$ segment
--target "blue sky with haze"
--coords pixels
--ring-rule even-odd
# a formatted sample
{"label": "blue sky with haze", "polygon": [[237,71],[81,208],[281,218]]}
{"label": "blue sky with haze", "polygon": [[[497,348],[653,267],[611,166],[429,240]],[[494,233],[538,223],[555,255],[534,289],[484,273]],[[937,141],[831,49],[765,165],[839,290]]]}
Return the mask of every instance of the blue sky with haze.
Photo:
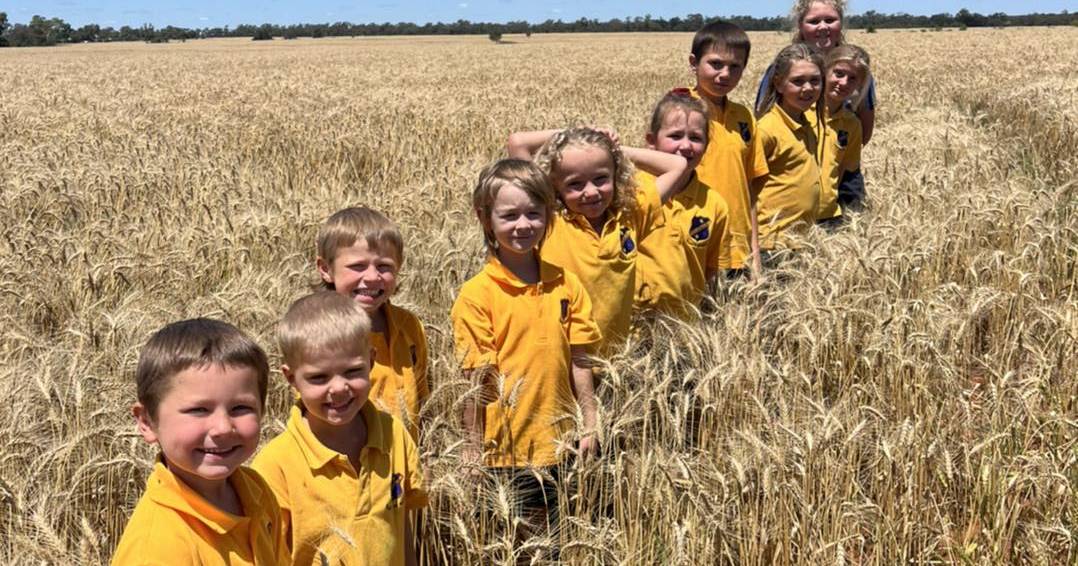
{"label": "blue sky with haze", "polygon": [[[413,0],[409,1],[381,0],[348,1],[342,0],[309,0],[302,2],[283,0],[157,0],[153,1],[117,0],[90,1],[66,0],[20,0],[0,4],[0,11],[6,11],[11,22],[26,23],[33,14],[61,18],[76,27],[88,23],[112,26],[152,24],[157,27],[168,25],[192,28],[268,23],[282,24],[345,21],[354,23],[410,21],[421,24],[428,22],[450,22],[462,19],[478,22],[502,22],[521,19],[536,23],[548,19],[574,20],[584,17],[602,20],[650,15],[665,18],[695,13],[711,16],[748,15],[756,17],[786,15],[791,4],[791,0],[729,0],[722,2],[670,0],[655,2],[632,0],[549,0],[540,2],[519,0],[455,0],[447,1]],[[963,7],[984,14],[999,12],[1015,14],[1038,12],[1078,11],[1078,0],[1035,0],[1030,2],[950,0],[856,0],[850,3],[850,13],[861,13],[870,10],[886,13],[906,12],[914,15],[956,12]]]}

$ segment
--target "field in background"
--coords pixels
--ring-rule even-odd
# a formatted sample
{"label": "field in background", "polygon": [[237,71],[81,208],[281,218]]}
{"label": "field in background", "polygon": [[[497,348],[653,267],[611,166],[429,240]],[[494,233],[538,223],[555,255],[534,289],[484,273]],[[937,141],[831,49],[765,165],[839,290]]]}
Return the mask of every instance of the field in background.
{"label": "field in background", "polygon": [[[1077,28],[849,34],[872,53],[881,98],[876,133],[863,155],[872,208],[839,234],[812,233],[808,249],[763,285],[733,284],[721,290],[713,313],[700,325],[659,324],[644,337],[660,347],[630,349],[610,362],[602,381],[604,461],[580,472],[581,495],[563,506],[562,559],[581,564],[845,564],[972,563],[1074,564],[1078,559],[1078,140]],[[143,486],[155,452],[135,436],[129,410],[136,353],[150,332],[167,322],[193,316],[221,317],[254,334],[275,357],[271,334],[280,312],[313,282],[313,236],[321,219],[340,207],[364,203],[385,210],[403,227],[407,248],[400,303],[414,309],[429,328],[435,389],[422,446],[434,499],[423,543],[431,563],[508,563],[513,558],[513,525],[505,525],[505,493],[475,487],[460,471],[455,402],[463,390],[451,358],[448,312],[457,289],[482,264],[481,237],[466,204],[473,181],[514,129],[593,123],[614,126],[625,143],[640,143],[650,107],[670,87],[688,85],[688,34],[517,36],[500,46],[480,37],[272,41],[199,41],[168,45],[116,44],[0,51],[0,203],[0,563],[105,563]],[[753,34],[753,58],[734,99],[749,101],[761,72],[788,34]],[[290,396],[275,373],[265,435],[281,431]]]}

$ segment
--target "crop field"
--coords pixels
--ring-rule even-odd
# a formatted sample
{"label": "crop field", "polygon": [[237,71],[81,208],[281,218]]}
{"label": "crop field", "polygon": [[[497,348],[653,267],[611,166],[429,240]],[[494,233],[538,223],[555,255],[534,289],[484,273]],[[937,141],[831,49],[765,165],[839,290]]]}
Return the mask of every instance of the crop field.
{"label": "crop field", "polygon": [[[452,358],[449,310],[458,289],[482,264],[482,237],[467,202],[480,168],[502,154],[506,135],[517,129],[589,123],[615,127],[624,143],[641,143],[652,104],[669,88],[690,85],[687,54],[692,34],[510,36],[500,45],[482,37],[249,41],[217,40],[164,45],[114,44],[0,50],[0,477],[0,564],[105,564],[141,491],[156,452],[135,434],[133,372],[139,348],[151,332],[170,321],[196,316],[222,317],[254,335],[276,361],[273,328],[287,305],[314,285],[314,235],[322,219],[345,205],[367,204],[397,220],[407,240],[399,303],[414,310],[428,327],[434,389],[420,446],[433,502],[423,521],[423,560],[428,564],[512,564],[557,546],[563,561],[575,564],[1078,564],[1078,74],[1078,28],[852,32],[847,39],[871,51],[879,93],[876,133],[863,153],[870,208],[839,233],[811,232],[804,250],[761,283],[725,283],[701,323],[658,322],[604,366],[599,386],[603,459],[573,471],[578,491],[561,503],[561,530],[527,538],[510,517],[511,492],[462,473],[458,400],[466,389]],[[733,99],[749,103],[764,68],[789,34],[753,34],[753,56]],[[291,394],[275,371],[262,436],[282,431]]]}

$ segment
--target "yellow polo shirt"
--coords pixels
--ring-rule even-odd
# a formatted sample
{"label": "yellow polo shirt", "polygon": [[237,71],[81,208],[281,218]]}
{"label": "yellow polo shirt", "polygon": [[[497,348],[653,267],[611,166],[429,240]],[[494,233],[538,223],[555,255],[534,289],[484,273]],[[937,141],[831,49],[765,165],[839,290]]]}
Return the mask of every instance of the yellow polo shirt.
{"label": "yellow polo shirt", "polygon": [[158,461],[147,481],[147,486],[127,524],[112,559],[112,566],[156,565],[257,566],[289,564],[285,522],[268,485],[255,471],[240,467],[228,478],[241,502],[245,515],[240,517],[218,509],[173,474],[162,461]]}
{"label": "yellow polo shirt", "polygon": [[370,399],[383,411],[400,418],[405,424],[414,440],[418,439],[420,409],[430,395],[429,383],[427,379],[428,357],[427,343],[422,324],[414,314],[400,307],[387,303],[382,307],[387,323],[386,333],[371,333],[371,345],[376,350],[370,376],[371,384]]}
{"label": "yellow polo shirt", "polygon": [[534,285],[521,281],[494,257],[490,257],[483,270],[463,285],[451,312],[457,356],[463,370],[491,367],[504,378],[504,383],[497,383],[485,409],[484,449],[488,466],[499,467],[551,466],[557,464],[559,456],[555,454],[555,442],[572,430],[576,399],[572,391],[570,346],[592,345],[600,340],[601,335],[591,316],[591,302],[579,279],[572,273],[545,262],[540,263],[540,281]]}
{"label": "yellow polo shirt", "polygon": [[253,467],[263,475],[281,506],[282,514],[290,529],[291,563],[296,565],[325,564],[354,566],[371,565],[403,565],[405,561],[405,541],[406,510],[424,507],[428,502],[415,444],[407,430],[399,420],[367,403],[359,411],[367,426],[367,443],[359,455],[359,470],[353,467],[347,456],[326,447],[313,433],[305,421],[298,403],[291,410],[286,430],[268,443],[255,458]]}
{"label": "yellow polo shirt", "polygon": [[675,315],[683,315],[693,312],[689,305],[698,306],[702,300],[708,278],[719,271],[730,267],[730,239],[727,204],[720,195],[701,182],[695,174],[687,185],[662,207],[664,219],[662,227],[643,239],[640,246],[637,301],[642,308]]}
{"label": "yellow polo shirt", "polygon": [[614,347],[629,336],[635,290],[637,283],[637,263],[639,242],[658,226],[662,218],[661,204],[654,177],[638,172],[635,207],[609,214],[600,234],[596,232],[587,219],[564,209],[555,215],[541,250],[543,260],[564,268],[578,277],[591,299],[592,313],[603,340],[595,346],[600,353],[610,347]]}
{"label": "yellow polo shirt", "polygon": [[859,118],[852,112],[844,107],[833,115],[829,115],[822,132],[822,138],[818,146],[817,155],[821,176],[820,199],[816,214],[817,221],[841,216],[842,212],[838,202],[838,189],[844,175],[860,170],[862,138],[862,128]]}
{"label": "yellow polo shirt", "polygon": [[818,136],[813,126],[814,117],[807,117],[801,121],[795,121],[776,103],[769,112],[760,119],[758,129],[769,168],[769,175],[758,188],[757,201],[757,216],[761,249],[768,250],[788,246],[790,242],[783,236],[788,232],[803,229],[815,222],[820,190],[820,172],[816,159]]}
{"label": "yellow polo shirt", "polygon": [[[726,203],[728,208],[731,237],[731,268],[740,269],[748,267],[747,259],[751,254],[750,188],[752,180],[768,174],[768,166],[757,130],[757,123],[751,111],[744,106],[727,99],[723,109],[719,110],[709,104],[709,141],[705,153],[696,169],[697,174],[703,183],[717,191]],[[694,88],[691,94],[696,98],[701,98]]]}

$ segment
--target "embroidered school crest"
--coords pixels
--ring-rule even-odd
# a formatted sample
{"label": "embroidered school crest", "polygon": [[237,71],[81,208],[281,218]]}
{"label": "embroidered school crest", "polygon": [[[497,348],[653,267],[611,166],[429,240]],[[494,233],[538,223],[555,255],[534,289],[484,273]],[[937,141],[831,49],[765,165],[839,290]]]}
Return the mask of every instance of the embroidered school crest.
{"label": "embroidered school crest", "polygon": [[701,242],[706,241],[709,237],[709,219],[701,216],[694,216],[691,221],[689,235],[691,239],[697,242]]}
{"label": "embroidered school crest", "polygon": [[632,235],[628,227],[622,227],[620,232],[621,250],[623,255],[629,255],[636,249],[636,245],[632,238]]}
{"label": "embroidered school crest", "polygon": [[393,509],[398,507],[401,505],[401,501],[403,494],[402,479],[402,475],[396,473],[391,476],[390,501],[387,505],[387,509]]}
{"label": "embroidered school crest", "polygon": [[839,147],[844,148],[848,146],[849,140],[849,136],[847,131],[843,130],[837,130],[837,139]]}
{"label": "embroidered school crest", "polygon": [[744,122],[738,122],[738,126],[742,140],[746,142],[750,142],[752,138],[748,123]]}
{"label": "embroidered school crest", "polygon": [[563,323],[567,322],[569,318],[569,309],[570,303],[569,299],[561,299],[560,304],[560,321]]}

